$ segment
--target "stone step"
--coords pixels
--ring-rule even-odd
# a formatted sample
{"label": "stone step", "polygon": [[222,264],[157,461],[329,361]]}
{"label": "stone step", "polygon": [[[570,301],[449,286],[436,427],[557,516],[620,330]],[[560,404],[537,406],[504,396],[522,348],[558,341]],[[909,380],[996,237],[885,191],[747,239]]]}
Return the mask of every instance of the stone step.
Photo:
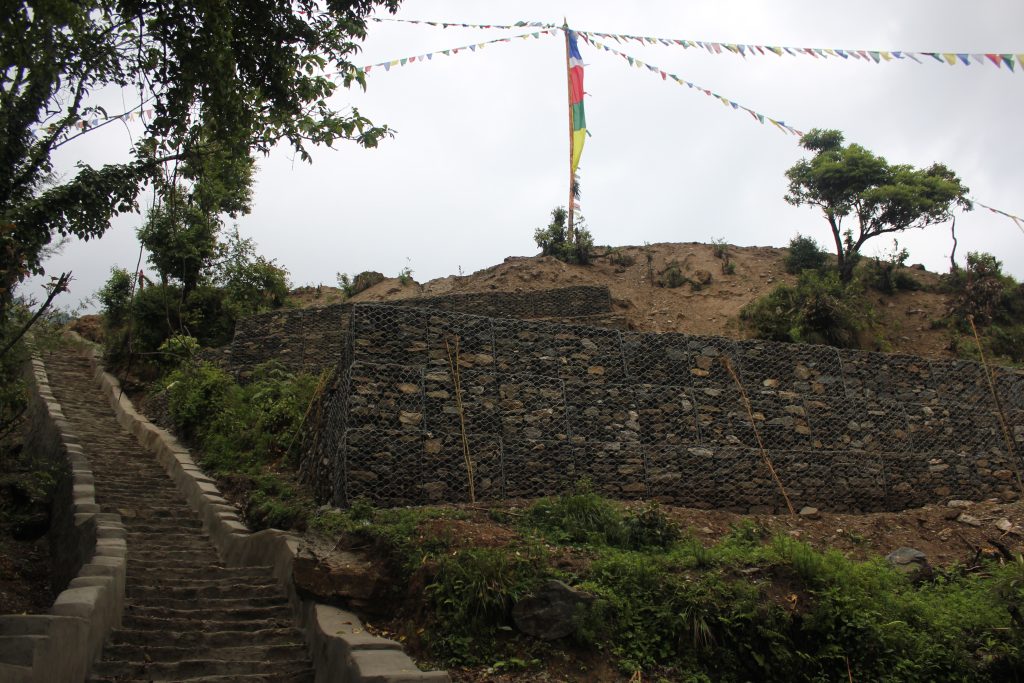
{"label": "stone step", "polygon": [[231,576],[223,577],[216,575],[206,575],[200,574],[183,577],[166,573],[151,573],[147,574],[129,575],[129,589],[138,589],[163,590],[179,588],[196,589],[211,587],[223,589],[228,589],[244,586],[259,588],[270,588],[279,591],[278,584],[268,573],[260,574],[255,573],[249,576]]}
{"label": "stone step", "polygon": [[226,661],[218,659],[200,659],[196,658],[175,662],[116,661],[100,661],[93,668],[97,677],[102,677],[149,681],[182,681],[204,676],[237,676],[255,674],[273,675],[280,676],[307,672],[310,668],[310,663],[306,660],[284,661],[264,661],[258,660]]}
{"label": "stone step", "polygon": [[264,606],[253,606],[226,608],[207,607],[205,601],[202,607],[185,608],[179,607],[140,605],[126,605],[123,623],[126,627],[133,627],[136,619],[172,620],[178,622],[222,621],[226,622],[241,621],[274,620],[284,619],[287,624],[292,624],[292,613],[287,604],[282,599],[281,604]]}
{"label": "stone step", "polygon": [[185,558],[170,562],[165,558],[147,558],[135,556],[129,548],[129,553],[127,569],[128,573],[158,571],[189,572],[195,570],[203,571],[215,569],[224,569],[218,558]]}
{"label": "stone step", "polygon": [[185,560],[183,561],[206,559],[211,562],[215,562],[219,559],[211,545],[204,548],[174,550],[163,548],[149,548],[129,549],[129,559],[133,556],[141,560],[153,560],[173,562],[177,560]]}
{"label": "stone step", "polygon": [[252,619],[218,619],[213,617],[204,619],[184,619],[141,616],[125,616],[123,626],[126,631],[149,632],[161,637],[166,633],[190,633],[197,632],[208,633],[242,631],[254,632],[266,630],[293,628],[293,618],[289,610],[270,618],[263,616]]}
{"label": "stone step", "polygon": [[192,567],[176,567],[172,573],[154,572],[150,567],[142,567],[135,563],[129,562],[127,576],[130,581],[135,580],[143,582],[152,578],[162,576],[172,577],[178,580],[200,580],[205,579],[246,581],[244,580],[268,578],[272,576],[272,569],[268,567],[241,568],[225,567],[218,564],[209,564]]}
{"label": "stone step", "polygon": [[178,662],[191,659],[204,659],[229,661],[285,662],[304,661],[307,655],[305,643],[299,642],[279,644],[255,645],[246,644],[244,636],[224,645],[204,647],[200,646],[113,644],[104,647],[104,660],[111,662]]}
{"label": "stone step", "polygon": [[262,622],[224,622],[235,628],[231,630],[214,629],[203,631],[192,630],[173,632],[153,629],[113,630],[110,639],[111,643],[121,645],[164,645],[169,643],[182,647],[229,647],[240,642],[255,645],[282,644],[302,644],[304,640],[302,631],[294,627],[251,629],[237,629],[238,623],[264,623]]}
{"label": "stone step", "polygon": [[126,598],[126,603],[137,608],[159,608],[182,609],[192,605],[201,604],[205,610],[227,611],[236,609],[270,607],[288,604],[286,597],[282,594],[270,596],[220,598],[212,597],[203,597],[197,604],[197,599],[170,597],[164,597],[152,594],[146,594],[142,599],[137,599],[130,593]]}
{"label": "stone step", "polygon": [[192,602],[201,600],[205,604],[215,600],[217,604],[225,600],[245,599],[251,606],[257,600],[270,599],[281,600],[285,599],[278,586],[271,584],[257,586],[249,584],[237,584],[232,586],[216,585],[183,587],[177,586],[150,586],[128,585],[127,596],[133,603],[153,605],[175,601],[185,601]]}
{"label": "stone step", "polygon": [[199,519],[191,518],[176,520],[167,520],[166,521],[123,519],[126,528],[130,533],[153,534],[185,532],[192,533],[202,533],[202,523]]}
{"label": "stone step", "polygon": [[[315,679],[315,671],[311,668],[303,671],[281,675],[272,673],[265,674],[229,675],[200,676],[177,679],[176,680],[192,683],[312,683]],[[92,676],[87,680],[91,683],[124,683],[125,679],[118,677],[110,677],[104,676],[100,677]]]}

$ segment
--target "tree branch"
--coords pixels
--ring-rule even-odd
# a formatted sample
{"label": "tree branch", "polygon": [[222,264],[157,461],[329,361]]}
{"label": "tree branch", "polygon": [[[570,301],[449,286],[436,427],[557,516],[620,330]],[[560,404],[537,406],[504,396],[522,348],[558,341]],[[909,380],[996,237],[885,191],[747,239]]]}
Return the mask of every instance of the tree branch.
{"label": "tree branch", "polygon": [[47,309],[57,295],[67,290],[72,274],[70,270],[69,272],[62,273],[54,284],[47,298],[43,304],[33,316],[9,342],[5,346],[0,353],[0,357],[9,352],[20,339],[43,314]]}

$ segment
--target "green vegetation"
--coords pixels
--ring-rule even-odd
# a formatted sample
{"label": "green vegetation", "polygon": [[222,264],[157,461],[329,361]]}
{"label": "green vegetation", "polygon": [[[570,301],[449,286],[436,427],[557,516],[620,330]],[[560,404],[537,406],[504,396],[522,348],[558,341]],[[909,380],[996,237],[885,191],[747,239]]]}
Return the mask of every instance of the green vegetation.
{"label": "green vegetation", "polygon": [[226,241],[217,245],[221,260],[214,266],[195,274],[196,280],[190,287],[168,276],[169,283],[143,285],[140,279],[120,267],[112,269],[111,277],[98,293],[104,320],[104,340],[107,359],[115,368],[127,365],[131,356],[141,361],[133,367],[144,376],[155,377],[160,373],[150,367],[161,363],[166,350],[161,348],[168,339],[178,336],[194,337],[201,346],[216,347],[230,342],[238,319],[265,310],[282,306],[288,293],[287,271],[257,254],[252,240],[240,238],[236,230],[228,234]]}
{"label": "green vegetation", "polygon": [[228,374],[211,363],[186,363],[169,373],[164,381],[170,415],[179,434],[198,447],[199,460],[205,470],[219,479],[223,488],[242,499],[247,523],[254,528],[305,528],[312,504],[308,495],[300,490],[289,475],[298,466],[293,457],[293,447],[305,413],[315,391],[316,379],[307,375],[291,375],[272,362],[257,367],[251,382],[242,387]]}
{"label": "green vegetation", "polygon": [[807,270],[816,271],[823,271],[827,268],[829,261],[828,253],[821,248],[817,241],[809,237],[798,234],[789,241],[788,252],[784,260],[785,271],[790,274],[798,275]]}
{"label": "green vegetation", "polygon": [[[954,205],[970,210],[968,191],[953,171],[938,162],[923,171],[908,165],[893,165],[857,144],[843,145],[843,134],[836,130],[814,129],[801,138],[801,146],[815,154],[812,158],[799,161],[785,172],[790,184],[785,200],[795,206],[814,206],[820,208],[828,222],[835,242],[838,269],[841,281],[846,284],[852,280],[858,256],[867,241],[880,235],[933,225],[950,219]],[[842,226],[847,217],[857,221],[857,232]]]}
{"label": "green vegetation", "polygon": [[950,310],[945,322],[954,332],[953,348],[961,355],[970,358],[979,358],[978,348],[968,321],[969,316],[973,317],[988,359],[1017,364],[1024,363],[1024,285],[1002,272],[1002,263],[989,253],[969,252],[965,268],[958,268],[943,278],[942,288],[951,298]]}
{"label": "green vegetation", "polygon": [[530,667],[565,644],[544,644],[515,633],[511,613],[514,603],[550,578],[558,578],[597,598],[577,614],[572,646],[607,653],[623,672],[644,671],[644,680],[735,681],[821,681],[854,680],[921,681],[1008,681],[1024,679],[1024,627],[1016,616],[1024,606],[1024,559],[1005,564],[991,563],[970,571],[957,567],[937,571],[929,578],[912,579],[879,559],[855,562],[834,551],[822,552],[788,536],[771,536],[747,521],[711,547],[679,532],[655,506],[625,512],[622,506],[585,491],[533,503],[524,510],[491,513],[516,535],[500,546],[476,547],[461,533],[425,533],[439,521],[464,518],[464,511],[439,508],[376,510],[362,502],[348,510],[322,513],[311,524],[321,533],[353,535],[355,544],[375,547],[394,561],[398,615],[415,619],[416,643],[445,664],[488,665],[516,660]]}
{"label": "green vegetation", "polygon": [[590,263],[594,242],[590,231],[586,229],[582,219],[575,221],[573,240],[570,242],[567,236],[567,210],[563,207],[557,207],[551,211],[551,223],[545,228],[538,228],[534,234],[535,241],[543,256],[550,256],[567,263],[586,265]]}
{"label": "green vegetation", "polygon": [[921,289],[920,283],[909,275],[905,266],[909,253],[905,248],[901,249],[897,240],[894,240],[892,250],[878,258],[867,260],[863,269],[863,278],[866,285],[874,290],[887,294],[893,294],[899,291],[912,291]]}
{"label": "green vegetation", "polygon": [[872,319],[872,309],[864,296],[860,285],[855,282],[844,286],[836,272],[821,273],[816,270],[804,270],[795,285],[781,284],[765,296],[743,307],[740,312],[740,320],[756,337],[778,341],[823,344],[846,348],[860,348],[862,335],[869,327]]}
{"label": "green vegetation", "polygon": [[352,277],[345,273],[338,272],[336,276],[339,287],[344,293],[346,298],[354,296],[384,280],[385,276],[381,273],[374,271],[364,271]]}
{"label": "green vegetation", "polygon": [[[310,160],[308,146],[346,140],[371,148],[392,132],[369,121],[355,109],[335,110],[330,103],[340,84],[365,86],[364,75],[350,64],[366,31],[368,15],[378,8],[395,12],[398,0],[360,0],[326,5],[299,0],[283,12],[279,3],[260,1],[246,3],[244,13],[234,4],[202,0],[186,3],[94,2],[13,3],[5,7],[0,49],[6,60],[0,79],[4,95],[0,103],[3,139],[0,149],[0,305],[0,320],[7,317],[15,285],[31,274],[41,274],[43,253],[54,237],[95,238],[106,232],[113,216],[136,210],[139,189],[148,182],[162,198],[149,224],[156,241],[168,246],[182,238],[189,244],[170,247],[164,273],[178,256],[186,296],[191,288],[195,262],[210,246],[208,217],[225,210],[223,205],[205,203],[204,189],[216,186],[234,193],[242,186],[222,172],[251,166],[251,156],[285,142],[304,160]],[[94,168],[84,163],[66,179],[55,173],[52,153],[71,138],[90,134],[109,113],[92,101],[93,93],[125,88],[125,99],[147,112],[122,161]],[[327,65],[340,79],[324,74]]]}

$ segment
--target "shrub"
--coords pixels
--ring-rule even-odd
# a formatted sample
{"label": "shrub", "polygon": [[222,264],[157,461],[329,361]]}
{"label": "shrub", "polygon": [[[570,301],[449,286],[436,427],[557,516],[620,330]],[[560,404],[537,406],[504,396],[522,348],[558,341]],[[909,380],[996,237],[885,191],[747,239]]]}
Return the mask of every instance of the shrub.
{"label": "shrub", "polygon": [[166,387],[168,394],[168,408],[175,426],[185,438],[192,439],[201,434],[205,428],[225,410],[233,393],[237,393],[238,387],[231,376],[219,367],[205,361],[193,364],[188,364],[170,373],[166,379]]}
{"label": "shrub", "polygon": [[798,275],[806,270],[817,271],[823,271],[829,262],[829,253],[824,251],[814,239],[797,234],[789,243],[788,252],[784,261],[784,267],[787,273]]}
{"label": "shrub", "polygon": [[386,279],[382,273],[374,271],[363,271],[352,277],[345,273],[337,272],[337,278],[338,284],[347,298],[354,296]]}
{"label": "shrub", "polygon": [[781,284],[767,295],[745,306],[740,312],[740,318],[755,337],[779,341],[823,344],[847,348],[858,347],[860,334],[870,323],[872,309],[855,284],[844,286],[836,273],[820,274],[816,271],[804,270],[795,286]]}
{"label": "shrub", "polygon": [[632,266],[636,263],[636,258],[632,255],[618,248],[614,248],[609,251],[607,256],[610,263],[613,265],[624,268]]}
{"label": "shrub", "polygon": [[914,291],[921,288],[920,283],[908,274],[905,269],[905,264],[909,254],[906,248],[899,249],[898,241],[894,240],[893,247],[890,252],[876,259],[872,259],[867,262],[863,275],[865,284],[869,287],[883,293],[892,294],[898,291]]}
{"label": "shrub", "polygon": [[625,544],[627,535],[622,514],[616,505],[583,486],[580,492],[536,501],[526,511],[526,523],[547,533],[549,537],[559,542],[603,544],[616,546]]}
{"label": "shrub", "polygon": [[943,279],[943,288],[951,297],[946,323],[968,339],[968,343],[954,344],[958,352],[969,357],[977,357],[977,349],[968,320],[968,316],[973,316],[988,355],[1001,357],[1015,363],[1024,362],[1024,286],[1011,277],[1002,273],[1002,263],[990,253],[969,252],[966,267],[952,272]]}
{"label": "shrub", "polygon": [[127,322],[130,310],[133,282],[133,277],[125,268],[112,267],[110,277],[105,284],[97,293],[103,315],[105,328],[114,329],[123,325]]}
{"label": "shrub", "polygon": [[567,217],[567,210],[562,207],[557,207],[551,211],[552,221],[546,228],[538,228],[533,235],[537,245],[541,250],[543,256],[551,256],[564,262],[582,265],[589,265],[594,242],[592,235],[586,228],[581,218],[575,227],[572,243],[568,240],[566,227]]}
{"label": "shrub", "polygon": [[660,273],[658,282],[659,286],[667,288],[677,288],[691,281],[682,272],[680,265],[677,261],[672,261],[666,265],[665,269]]}

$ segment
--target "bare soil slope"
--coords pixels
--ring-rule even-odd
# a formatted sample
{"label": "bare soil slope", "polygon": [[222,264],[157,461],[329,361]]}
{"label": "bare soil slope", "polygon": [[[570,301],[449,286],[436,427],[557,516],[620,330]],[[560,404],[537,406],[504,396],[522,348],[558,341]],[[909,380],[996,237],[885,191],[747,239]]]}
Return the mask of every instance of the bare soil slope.
{"label": "bare soil slope", "polygon": [[[612,293],[614,311],[625,315],[632,330],[655,332],[679,332],[744,338],[738,317],[741,307],[764,295],[781,282],[792,282],[796,279],[783,270],[784,248],[726,246],[726,252],[734,272],[724,273],[723,260],[716,255],[717,245],[694,243],[663,243],[599,250],[589,266],[570,265],[549,257],[509,257],[502,263],[466,276],[450,276],[422,283],[403,284],[395,278],[385,280],[350,299],[354,302],[382,302],[416,297],[487,291],[525,292],[577,285],[607,285]],[[932,329],[932,323],[946,312],[945,296],[934,291],[918,291],[884,295],[871,292],[878,314],[879,349],[934,357],[949,355],[949,333],[945,328]],[[297,292],[298,305],[324,305],[341,300],[340,290],[324,286],[318,298],[310,287]],[[687,284],[673,289],[658,285],[662,273],[674,262],[687,279],[709,282],[698,289]],[[908,272],[927,289],[938,283],[939,275],[915,269]]]}

